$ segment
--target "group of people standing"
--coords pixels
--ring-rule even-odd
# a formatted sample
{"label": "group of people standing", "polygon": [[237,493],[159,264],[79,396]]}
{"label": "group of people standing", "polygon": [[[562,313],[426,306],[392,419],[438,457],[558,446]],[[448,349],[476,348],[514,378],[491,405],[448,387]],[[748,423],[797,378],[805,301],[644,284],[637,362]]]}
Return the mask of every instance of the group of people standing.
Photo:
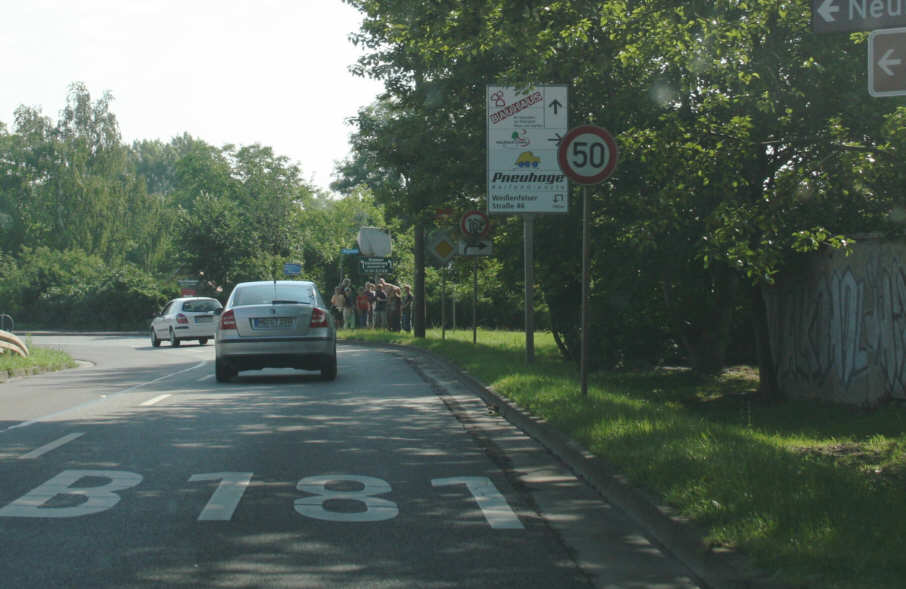
{"label": "group of people standing", "polygon": [[413,298],[410,286],[406,284],[399,286],[391,284],[380,278],[377,283],[367,282],[356,292],[352,286],[350,279],[346,278],[336,287],[330,302],[339,325],[347,329],[366,328],[388,329],[392,331],[411,331],[411,318]]}

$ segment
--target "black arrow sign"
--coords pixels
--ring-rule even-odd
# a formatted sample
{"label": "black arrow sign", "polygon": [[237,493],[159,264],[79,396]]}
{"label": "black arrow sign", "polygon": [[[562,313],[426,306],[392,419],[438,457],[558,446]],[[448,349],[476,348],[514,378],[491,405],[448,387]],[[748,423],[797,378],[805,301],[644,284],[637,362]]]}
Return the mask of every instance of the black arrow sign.
{"label": "black arrow sign", "polygon": [[558,109],[562,107],[562,103],[559,102],[559,100],[555,99],[549,104],[549,107],[553,108],[555,116],[557,113],[558,115]]}

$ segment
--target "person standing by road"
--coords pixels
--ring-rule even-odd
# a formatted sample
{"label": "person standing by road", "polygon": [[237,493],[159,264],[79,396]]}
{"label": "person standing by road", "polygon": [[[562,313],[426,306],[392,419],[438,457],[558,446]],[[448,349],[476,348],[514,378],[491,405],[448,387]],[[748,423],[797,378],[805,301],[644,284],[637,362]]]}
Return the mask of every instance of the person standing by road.
{"label": "person standing by road", "polygon": [[405,284],[403,285],[401,319],[401,328],[407,332],[411,330],[412,307],[414,298],[412,294],[410,285]]}
{"label": "person standing by road", "polygon": [[355,325],[355,294],[354,290],[351,286],[351,281],[349,278],[345,278],[342,282],[341,286],[344,299],[344,305],[342,310],[343,324],[344,328],[349,329],[354,329]]}
{"label": "person standing by road", "polygon": [[398,287],[394,287],[388,298],[388,314],[389,330],[396,332],[400,331],[401,325],[401,310],[402,306],[401,289]]}
{"label": "person standing by road", "polygon": [[356,297],[356,306],[357,322],[356,326],[359,328],[364,328],[368,326],[368,316],[370,308],[370,302],[366,292],[367,285],[359,289],[359,293]]}
{"label": "person standing by road", "polygon": [[345,298],[342,293],[342,286],[337,286],[333,295],[331,298],[331,304],[333,313],[338,325],[343,325],[343,310],[345,306]]}
{"label": "person standing by road", "polygon": [[365,293],[369,302],[369,306],[367,320],[367,327],[371,328],[375,328],[375,317],[376,295],[376,291],[374,283],[370,282],[366,282],[366,291]]}
{"label": "person standing by road", "polygon": [[382,327],[386,328],[390,328],[389,317],[389,306],[390,299],[395,289],[399,289],[396,285],[386,282],[382,276],[378,282],[377,289],[379,296],[382,291],[384,294],[384,299],[385,303],[383,307],[384,312]]}
{"label": "person standing by road", "polygon": [[375,290],[375,301],[374,314],[375,318],[374,323],[375,328],[387,328],[387,295],[384,289],[379,284]]}

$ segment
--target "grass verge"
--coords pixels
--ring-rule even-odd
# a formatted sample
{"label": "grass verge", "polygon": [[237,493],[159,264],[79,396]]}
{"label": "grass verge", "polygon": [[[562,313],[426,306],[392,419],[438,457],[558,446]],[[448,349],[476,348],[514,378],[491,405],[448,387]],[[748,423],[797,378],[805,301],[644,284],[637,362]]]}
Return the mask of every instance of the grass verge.
{"label": "grass verge", "polygon": [[47,372],[76,367],[76,363],[70,356],[63,351],[38,347],[32,347],[30,341],[25,341],[29,349],[29,356],[24,358],[9,351],[0,355],[0,376],[10,377],[27,375],[36,372]]}
{"label": "grass verge", "polygon": [[404,333],[360,330],[341,332],[340,337],[418,346],[445,357],[495,390],[542,418],[622,470],[634,484],[646,488],[707,530],[709,542],[738,549],[779,580],[802,587],[895,589],[906,586],[906,410],[896,405],[872,411],[812,402],[789,402],[779,405],[760,405],[751,395],[757,387],[757,371],[743,366],[706,379],[682,370],[596,373],[589,378],[589,395],[581,398],[577,367],[560,359],[550,334],[535,334],[535,364],[525,365],[524,334],[478,330],[476,345],[472,343],[472,331],[447,331],[443,340],[439,330],[430,330],[423,340]]}

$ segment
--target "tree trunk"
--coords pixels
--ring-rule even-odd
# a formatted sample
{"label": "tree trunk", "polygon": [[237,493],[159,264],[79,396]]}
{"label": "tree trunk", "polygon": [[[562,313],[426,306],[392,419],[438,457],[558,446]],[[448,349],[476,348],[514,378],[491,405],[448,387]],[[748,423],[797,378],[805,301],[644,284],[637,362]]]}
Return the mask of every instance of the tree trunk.
{"label": "tree trunk", "polygon": [[758,393],[761,399],[768,402],[779,402],[785,400],[785,396],[781,390],[777,378],[776,367],[772,353],[770,341],[770,331],[767,314],[767,310],[761,285],[755,285],[753,289],[753,311],[752,318],[756,349],[758,358],[760,379]]}
{"label": "tree trunk", "polygon": [[706,293],[699,293],[708,300],[708,307],[691,311],[688,305],[688,296],[676,301],[669,279],[665,279],[663,287],[664,300],[671,318],[671,326],[687,353],[690,366],[696,373],[711,374],[719,372],[725,365],[726,353],[732,334],[732,326],[740,278],[734,271],[724,268],[712,269],[710,286],[714,292],[709,298]]}

